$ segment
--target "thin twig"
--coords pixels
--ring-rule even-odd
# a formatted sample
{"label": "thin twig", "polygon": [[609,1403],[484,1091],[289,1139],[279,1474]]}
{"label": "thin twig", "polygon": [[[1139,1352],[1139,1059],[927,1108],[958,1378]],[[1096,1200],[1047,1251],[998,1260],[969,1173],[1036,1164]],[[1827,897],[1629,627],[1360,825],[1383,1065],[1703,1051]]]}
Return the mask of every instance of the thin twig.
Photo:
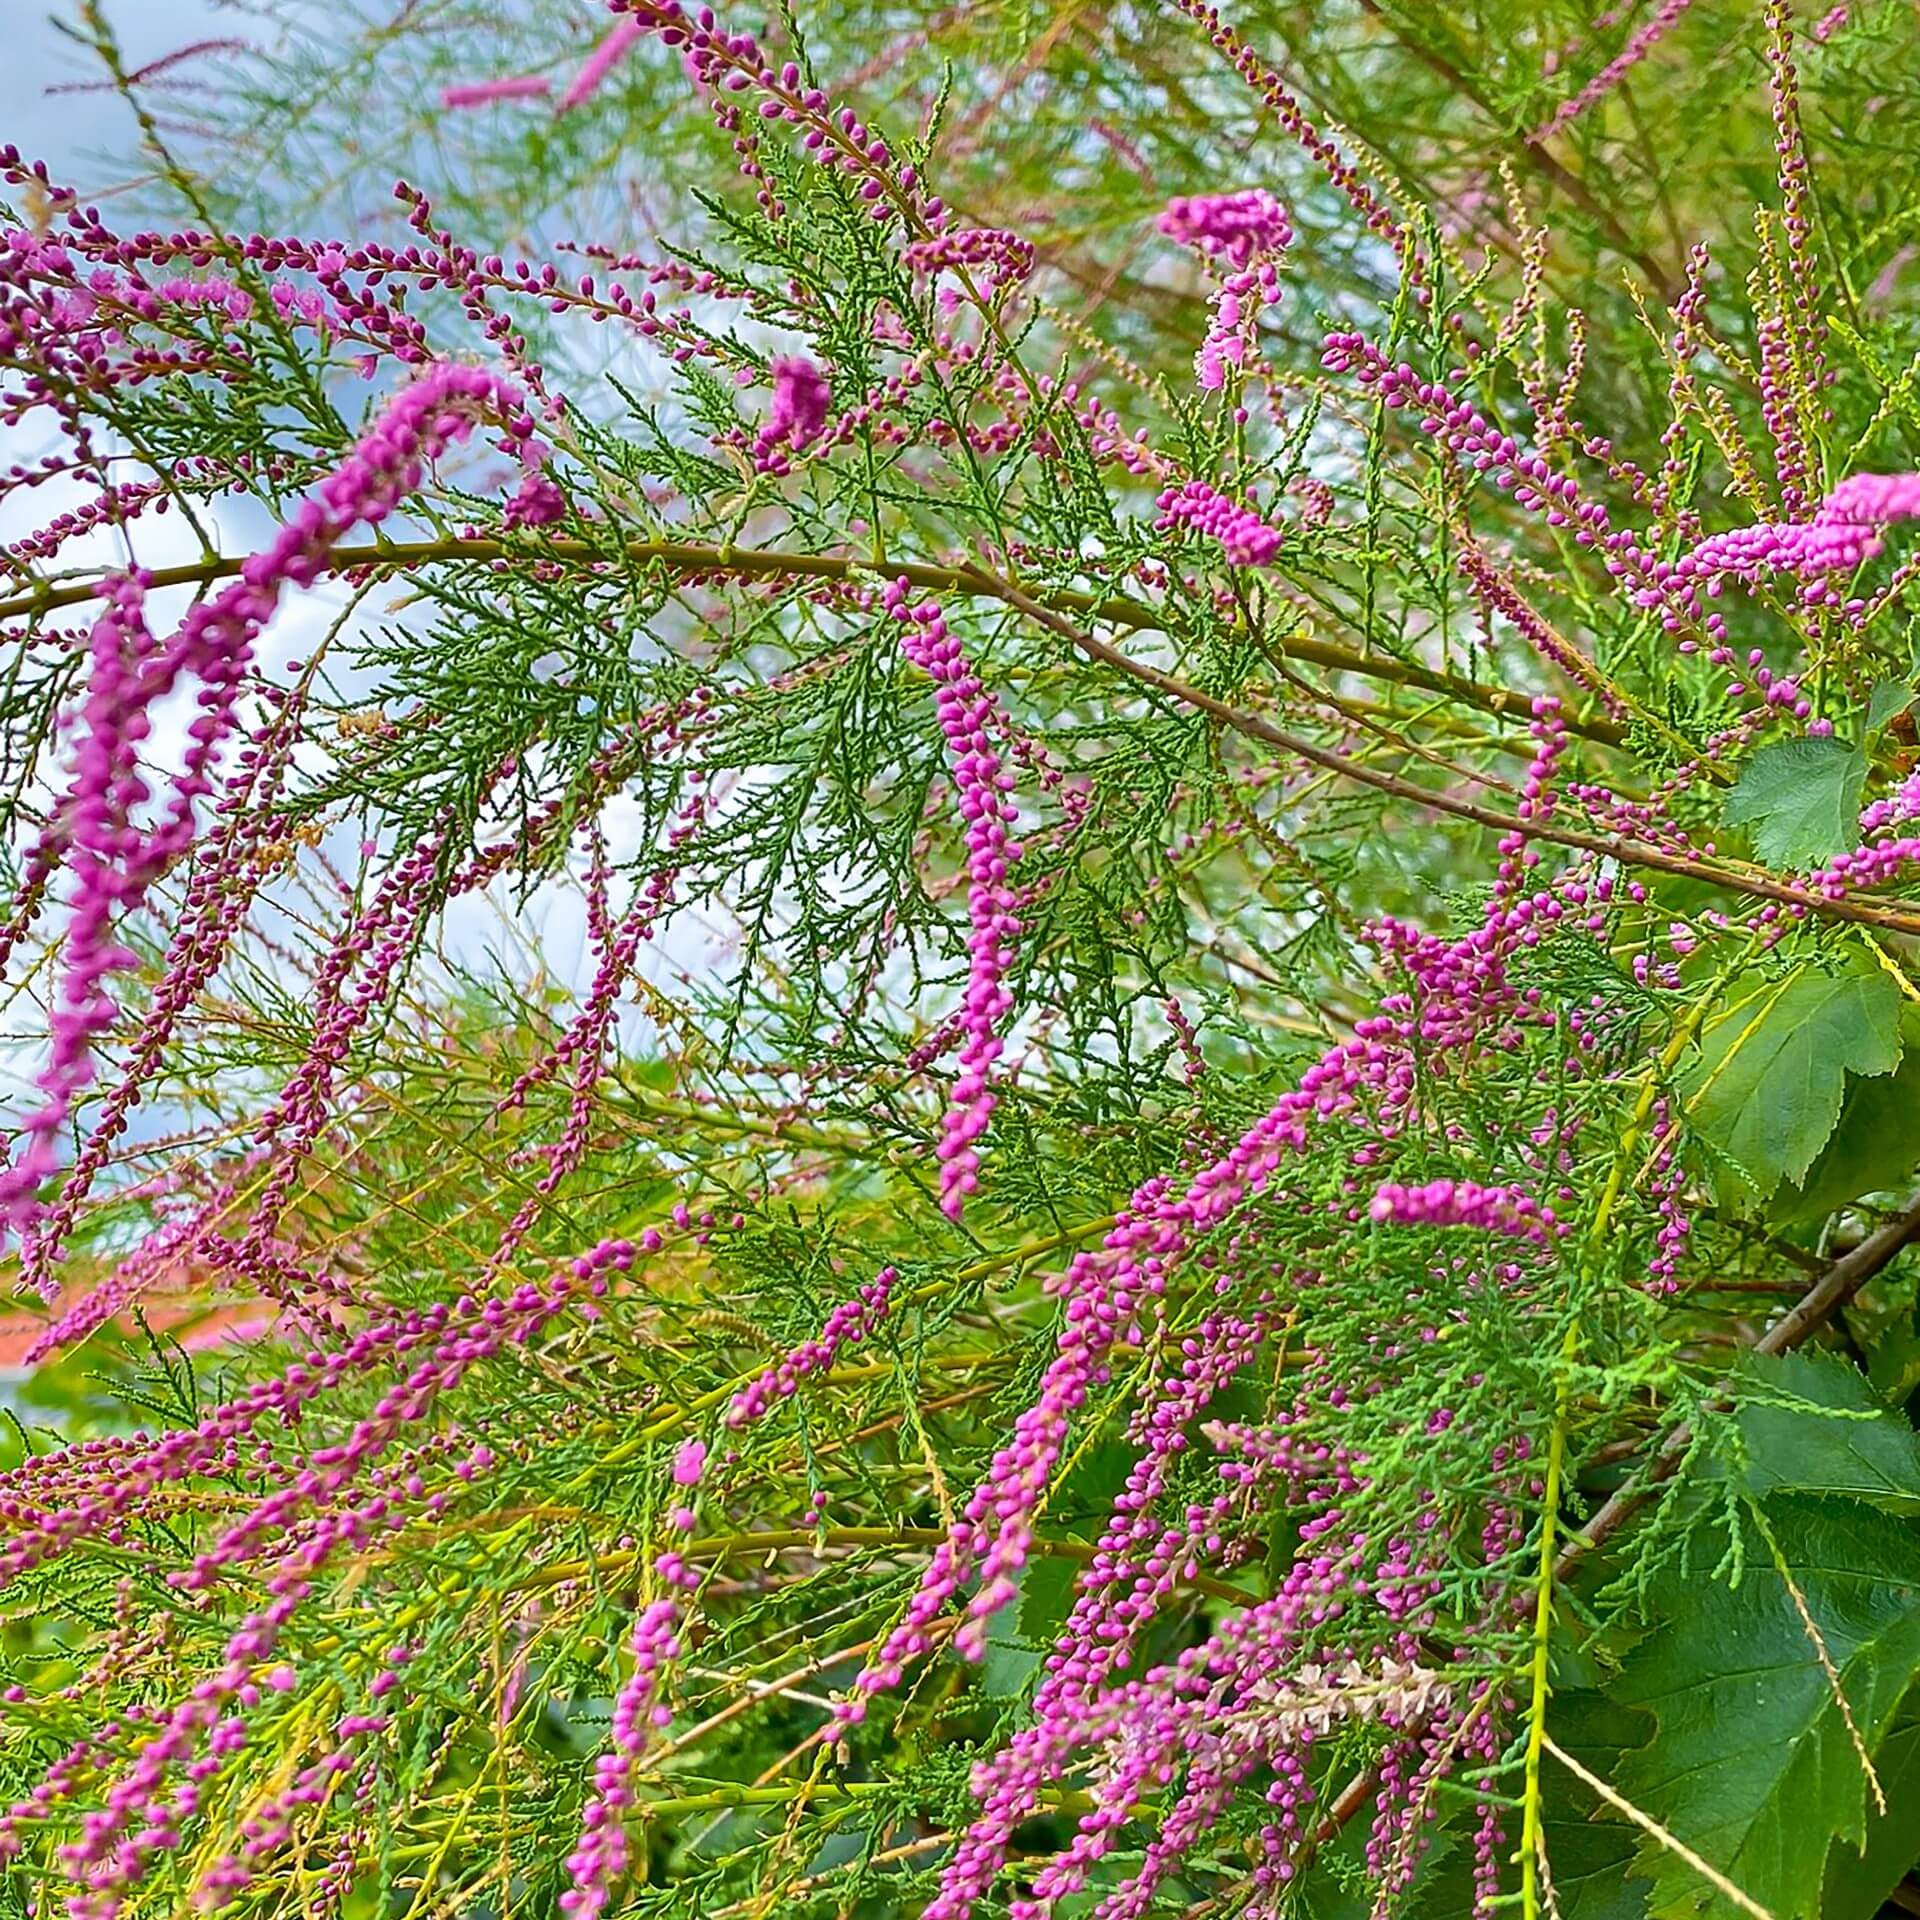
{"label": "thin twig", "polygon": [[[1920,1235],[1920,1199],[1832,1264],[1800,1299],[1753,1344],[1752,1351],[1773,1356],[1793,1349],[1823,1325],[1865,1284]],[[1556,1578],[1563,1578],[1574,1565],[1607,1542],[1645,1503],[1657,1486],[1676,1471],[1692,1442],[1692,1428],[1684,1422],[1669,1433],[1643,1475],[1616,1491],[1580,1531],[1569,1538],[1556,1563]]]}
{"label": "thin twig", "polygon": [[[579,540],[550,537],[526,542],[451,537],[424,541],[343,544],[315,563],[327,573],[345,575],[446,563],[487,563],[515,556],[580,563],[659,565],[682,576],[725,575],[846,579],[882,572],[926,591],[1005,599],[1004,583],[979,568],[900,561],[877,570],[870,561],[847,556],[651,539],[633,539],[616,548]],[[1336,671],[1455,697],[1499,716],[1527,717],[1528,695],[1379,654],[1364,654],[1300,633],[1283,642],[1286,654]],[[1037,597],[1053,608],[1141,631],[1170,631],[1167,620],[1153,606],[1130,597],[1063,589],[1036,589]],[[0,620],[37,616],[97,599],[96,577],[59,584],[46,583],[0,602]],[[203,586],[240,575],[246,556],[217,556],[150,570],[149,587]],[[1609,720],[1568,720],[1568,731],[1604,745],[1623,745],[1625,732]]]}
{"label": "thin twig", "polygon": [[1773,1915],[1703,1858],[1558,1746],[1549,1735],[1544,1738],[1545,1749],[1597,1796],[1694,1869],[1719,1892],[1757,1920],[1775,1920]]}

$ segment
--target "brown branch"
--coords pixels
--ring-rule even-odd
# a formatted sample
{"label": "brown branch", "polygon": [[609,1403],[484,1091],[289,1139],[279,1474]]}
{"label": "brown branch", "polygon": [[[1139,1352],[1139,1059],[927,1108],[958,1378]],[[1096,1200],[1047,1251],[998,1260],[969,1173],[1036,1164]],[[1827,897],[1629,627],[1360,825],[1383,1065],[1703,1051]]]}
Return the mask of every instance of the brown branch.
{"label": "brown branch", "polygon": [[[448,562],[485,563],[511,557],[607,564],[618,558],[637,566],[658,565],[685,576],[719,575],[844,579],[860,576],[902,578],[922,590],[1005,600],[1004,584],[979,568],[910,562],[875,563],[843,556],[646,539],[629,540],[616,553],[605,546],[575,539],[544,539],[533,545],[486,538],[366,543],[335,548],[320,563],[331,574],[350,575]],[[1300,633],[1282,642],[1286,655],[1340,672],[1448,696],[1499,716],[1527,717],[1529,696],[1406,661],[1362,653]],[[1173,631],[1158,609],[1130,597],[1043,588],[1036,597],[1054,609],[1140,631]],[[63,608],[88,604],[97,597],[97,582],[91,579],[44,585],[0,601],[0,620],[37,617]],[[246,556],[222,556],[151,570],[150,586],[206,586],[240,575]],[[1608,720],[1567,721],[1568,731],[1603,745],[1622,745],[1625,731]]]}
{"label": "brown branch", "polygon": [[[1800,1299],[1753,1344],[1751,1352],[1779,1355],[1801,1344],[1846,1305],[1865,1283],[1885,1268],[1905,1247],[1920,1239],[1920,1199],[1828,1267]],[[1685,1422],[1673,1429],[1640,1477],[1614,1493],[1580,1531],[1570,1537],[1554,1564],[1557,1580],[1606,1542],[1643,1507],[1655,1489],[1678,1469],[1692,1441],[1692,1429]]]}
{"label": "brown branch", "polygon": [[1321,769],[1430,810],[1469,821],[1506,835],[1512,833],[1788,905],[1814,915],[1920,935],[1920,915],[1843,899],[1827,899],[1760,874],[1750,874],[1698,859],[1689,859],[1639,841],[1589,834],[1544,820],[1522,821],[1518,816],[1423,787],[1280,728],[1259,715],[1235,707],[1161,669],[1134,660],[1109,643],[1080,628],[1031,595],[981,569],[970,569],[996,594],[1065,639],[1088,656],[1246,736],[1276,746]]}

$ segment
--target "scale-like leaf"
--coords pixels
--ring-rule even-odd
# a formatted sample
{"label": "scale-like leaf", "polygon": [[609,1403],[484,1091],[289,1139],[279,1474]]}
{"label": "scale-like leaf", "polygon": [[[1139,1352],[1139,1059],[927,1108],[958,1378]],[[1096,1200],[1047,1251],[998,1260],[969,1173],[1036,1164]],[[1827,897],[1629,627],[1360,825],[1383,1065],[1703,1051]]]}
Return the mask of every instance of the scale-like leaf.
{"label": "scale-like leaf", "polygon": [[1803,1180],[1836,1128],[1847,1074],[1871,1076],[1890,1073],[1900,1061],[1900,996],[1894,981],[1878,966],[1830,974],[1807,964],[1777,979],[1751,972],[1738,978],[1702,1029],[1699,1059],[1680,1079],[1686,1116],[1707,1141],[1736,1164],[1763,1199],[1786,1179]]}
{"label": "scale-like leaf", "polygon": [[1726,823],[1751,826],[1756,854],[1766,864],[1789,869],[1817,865],[1859,844],[1858,817],[1867,768],[1859,749],[1830,736],[1797,738],[1761,747],[1748,759],[1725,805]]}
{"label": "scale-like leaf", "polygon": [[[1617,1701],[1651,1710],[1658,1728],[1650,1744],[1622,1760],[1616,1784],[1625,1796],[1781,1920],[1816,1915],[1828,1844],[1842,1839],[1857,1851],[1866,1833],[1867,1779],[1853,1737],[1877,1749],[1920,1667],[1920,1534],[1908,1524],[1850,1501],[1791,1497],[1769,1503],[1768,1514],[1788,1567],[1846,1694],[1844,1714],[1809,1632],[1770,1557],[1756,1557],[1736,1589],[1700,1573],[1671,1575],[1656,1594],[1667,1622],[1630,1656],[1612,1692]],[[1709,1910],[1718,1918],[1738,1911],[1677,1853],[1649,1840],[1640,1848],[1640,1867],[1654,1882],[1652,1912],[1662,1916]]]}

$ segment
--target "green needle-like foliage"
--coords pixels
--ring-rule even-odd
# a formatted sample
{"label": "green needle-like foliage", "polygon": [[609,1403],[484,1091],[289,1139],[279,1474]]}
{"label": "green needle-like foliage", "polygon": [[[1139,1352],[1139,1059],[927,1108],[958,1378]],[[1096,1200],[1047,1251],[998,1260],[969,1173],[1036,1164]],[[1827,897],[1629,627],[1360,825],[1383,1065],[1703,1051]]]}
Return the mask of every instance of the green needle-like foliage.
{"label": "green needle-like foliage", "polygon": [[713,20],[691,5],[269,4],[226,38],[131,72],[99,6],[69,23],[127,138],[95,182],[0,154],[0,430],[27,451],[0,476],[0,748],[8,1091],[0,1195],[19,1369],[0,1455],[0,1915],[931,1920],[1486,1920],[1853,1920],[1920,1901],[1920,916],[1914,528],[1920,516],[1920,46],[1897,0],[1813,10],[1781,0],[879,5],[813,0]]}

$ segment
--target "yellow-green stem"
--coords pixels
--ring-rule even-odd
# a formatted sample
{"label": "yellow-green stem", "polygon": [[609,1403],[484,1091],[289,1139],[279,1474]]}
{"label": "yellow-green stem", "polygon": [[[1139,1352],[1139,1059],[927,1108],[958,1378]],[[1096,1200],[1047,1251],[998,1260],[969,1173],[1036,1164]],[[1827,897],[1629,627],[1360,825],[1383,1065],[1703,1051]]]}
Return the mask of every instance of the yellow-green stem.
{"label": "yellow-green stem", "polygon": [[1563,1343],[1554,1424],[1550,1441],[1541,1527],[1531,1669],[1532,1673],[1524,1780],[1522,1837],[1520,1845],[1523,1920],[1539,1920],[1539,1859],[1541,1847],[1541,1764],[1546,1730],[1558,1512],[1564,1463],[1571,1382],[1571,1365],[1578,1347],[1577,1326],[1569,1326]]}

